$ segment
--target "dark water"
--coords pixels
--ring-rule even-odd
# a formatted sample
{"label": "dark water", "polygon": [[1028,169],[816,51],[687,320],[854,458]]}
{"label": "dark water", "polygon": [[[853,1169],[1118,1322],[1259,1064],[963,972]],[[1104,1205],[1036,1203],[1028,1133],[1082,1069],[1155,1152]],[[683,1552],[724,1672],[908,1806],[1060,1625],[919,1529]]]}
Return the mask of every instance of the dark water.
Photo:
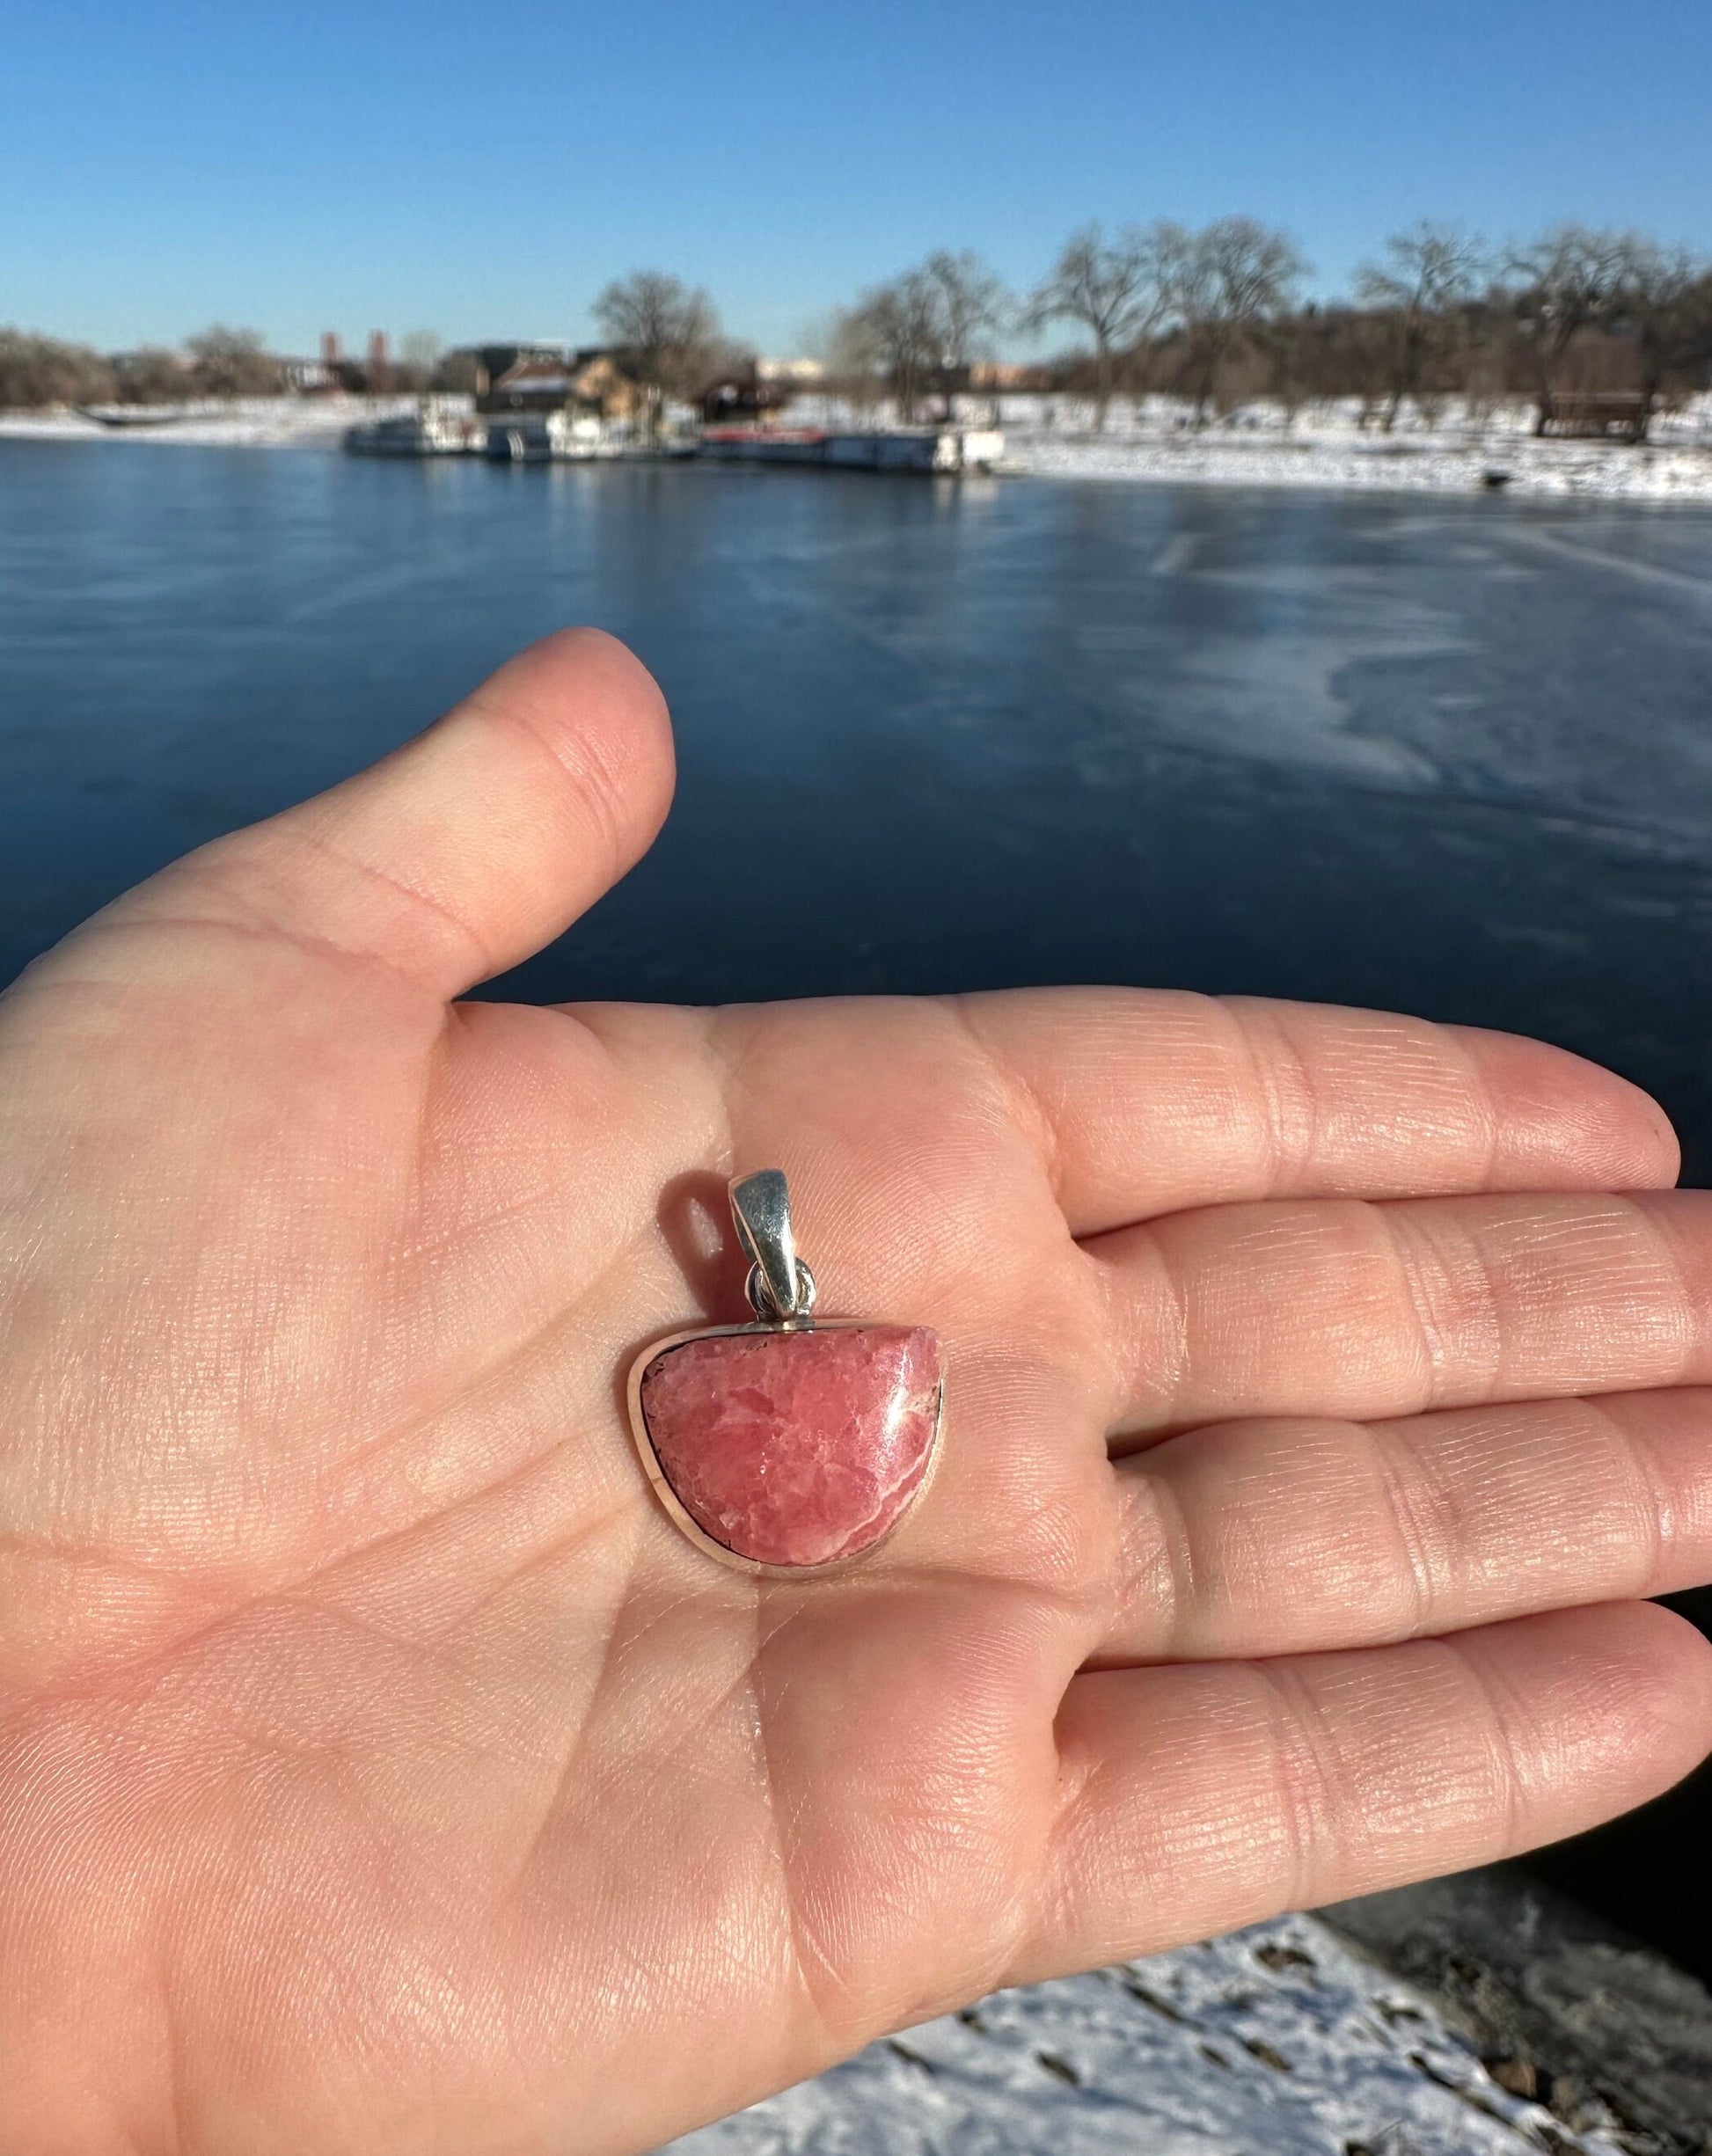
{"label": "dark water", "polygon": [[[630,639],[665,683],[677,720],[683,772],[677,810],[652,859],[573,936],[525,971],[525,991],[706,998],[1104,977],[1373,1003],[1540,1033],[1606,1058],[1660,1093],[1711,1166],[1712,514],[1008,482],[953,486],[808,472],[372,464],[314,453],[7,442],[0,457],[0,978],[122,884],[187,846],[350,771],[411,731],[525,639],[569,620],[596,620]],[[767,859],[738,837],[763,822],[776,834]],[[789,920],[771,902],[782,873],[799,895]]]}
{"label": "dark water", "polygon": [[[1607,1061],[1656,1092],[1683,1129],[1694,1180],[1712,1167],[1712,512],[1010,482],[945,484],[779,471],[367,464],[318,453],[0,442],[0,980],[114,890],[187,846],[349,771],[408,734],[524,640],[569,620],[597,621],[633,642],[668,690],[681,743],[680,801],[655,855],[575,932],[508,983],[535,998],[592,994],[707,999],[882,988],[908,990],[1094,978],[1376,1004],[1540,1034]],[[1570,1855],[1577,1886],[1688,1955],[1679,1892],[1624,1853]]]}

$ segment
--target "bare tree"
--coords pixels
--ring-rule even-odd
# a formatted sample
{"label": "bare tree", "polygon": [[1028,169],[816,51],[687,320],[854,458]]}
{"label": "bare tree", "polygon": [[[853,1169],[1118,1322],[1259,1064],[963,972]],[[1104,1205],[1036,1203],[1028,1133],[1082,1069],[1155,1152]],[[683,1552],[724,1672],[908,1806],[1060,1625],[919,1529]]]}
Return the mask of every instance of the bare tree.
{"label": "bare tree", "polygon": [[1166,267],[1166,308],[1182,327],[1196,427],[1203,426],[1224,364],[1237,347],[1252,339],[1286,311],[1307,267],[1289,236],[1242,216],[1217,220],[1198,232],[1177,236]]}
{"label": "bare tree", "polygon": [[431,377],[439,365],[445,349],[443,340],[436,332],[428,329],[418,329],[407,332],[400,340],[399,355],[403,363],[424,377]]}
{"label": "bare tree", "polygon": [[1592,229],[1572,222],[1558,226],[1531,245],[1513,252],[1507,267],[1522,282],[1518,311],[1529,327],[1547,374],[1579,332],[1603,321],[1614,311],[1629,280],[1635,255],[1650,245],[1635,233]]}
{"label": "bare tree", "polygon": [[420,329],[406,333],[399,341],[398,356],[389,364],[392,389],[405,392],[420,394],[434,390],[445,351],[443,339],[432,330]]}
{"label": "bare tree", "polygon": [[942,365],[941,294],[927,270],[917,269],[866,292],[842,319],[837,334],[842,350],[868,373],[882,376],[892,389],[899,418],[906,423],[914,420],[926,389],[938,377]]}
{"label": "bare tree", "polygon": [[485,381],[478,354],[469,348],[454,348],[441,358],[433,370],[429,386],[435,391],[455,394],[473,396],[479,392]]}
{"label": "bare tree", "polygon": [[110,364],[94,349],[9,328],[0,328],[0,408],[37,408],[59,404],[99,402],[113,395],[114,378]]}
{"label": "bare tree", "polygon": [[994,341],[1011,318],[1014,307],[1006,286],[977,254],[967,250],[954,253],[942,249],[930,256],[922,268],[935,297],[938,358],[947,398],[956,387],[968,385],[969,372],[977,360],[990,355]]}
{"label": "bare tree", "polygon": [[228,398],[276,395],[283,384],[280,363],[268,352],[261,333],[216,324],[186,341],[194,386],[205,395]]}
{"label": "bare tree", "polygon": [[642,391],[647,426],[650,434],[656,428],[660,406],[665,397],[693,398],[713,371],[723,340],[717,313],[708,293],[662,271],[643,270],[608,284],[595,303],[594,313],[627,373]]}
{"label": "bare tree", "polygon": [[1376,419],[1382,420],[1391,406],[1396,378],[1396,349],[1387,323],[1370,313],[1351,313],[1342,323],[1336,372],[1342,384],[1358,398],[1357,426],[1364,434]]}
{"label": "bare tree", "polygon": [[114,356],[113,362],[118,396],[121,402],[135,404],[165,404],[183,397],[189,380],[189,364],[182,354],[164,347],[146,347]]}
{"label": "bare tree", "polygon": [[1555,392],[1561,389],[1570,348],[1588,333],[1609,325],[1632,281],[1636,257],[1650,247],[1638,234],[1566,223],[1513,252],[1507,267],[1522,281],[1515,308],[1533,357],[1536,379],[1537,432],[1543,432],[1553,411]]}
{"label": "bare tree", "polygon": [[1393,431],[1404,398],[1419,394],[1429,363],[1444,351],[1454,327],[1455,311],[1474,298],[1488,253],[1480,238],[1423,222],[1386,238],[1383,262],[1363,264],[1357,272],[1356,295],[1368,305],[1385,310],[1391,318],[1389,396],[1382,423],[1383,432]]}
{"label": "bare tree", "polygon": [[939,251],[918,267],[867,291],[835,318],[824,338],[834,369],[860,398],[863,385],[883,380],[893,392],[900,420],[914,420],[925,394],[936,389],[948,398],[967,382],[969,370],[1011,316],[1011,300],[1001,281],[974,252]]}
{"label": "bare tree", "polygon": [[1071,320],[1086,330],[1094,342],[1095,428],[1103,430],[1111,398],[1117,355],[1149,338],[1163,319],[1170,304],[1171,268],[1182,237],[1178,228],[1160,223],[1147,230],[1127,226],[1108,242],[1092,223],[1067,240],[1048,277],[1034,294],[1023,318],[1035,329],[1056,320]]}
{"label": "bare tree", "polygon": [[1632,248],[1628,273],[1613,326],[1633,335],[1639,357],[1642,391],[1647,403],[1643,419],[1649,418],[1672,369],[1690,366],[1704,331],[1708,267],[1683,248],[1669,249],[1640,240]]}
{"label": "bare tree", "polygon": [[860,305],[832,311],[818,331],[819,353],[825,363],[829,388],[835,388],[860,411],[867,412],[883,392],[883,364],[874,327]]}

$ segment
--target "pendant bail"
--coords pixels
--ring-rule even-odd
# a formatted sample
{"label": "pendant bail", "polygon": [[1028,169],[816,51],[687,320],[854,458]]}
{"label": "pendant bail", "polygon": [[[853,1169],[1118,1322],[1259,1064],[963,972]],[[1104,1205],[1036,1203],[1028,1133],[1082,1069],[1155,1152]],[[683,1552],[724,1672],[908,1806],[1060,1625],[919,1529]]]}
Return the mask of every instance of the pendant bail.
{"label": "pendant bail", "polygon": [[808,1321],[816,1296],[812,1274],[796,1253],[791,1222],[786,1178],[782,1171],[769,1168],[730,1181],[728,1194],[739,1243],[751,1261],[746,1291],[752,1308],[763,1322],[794,1326]]}

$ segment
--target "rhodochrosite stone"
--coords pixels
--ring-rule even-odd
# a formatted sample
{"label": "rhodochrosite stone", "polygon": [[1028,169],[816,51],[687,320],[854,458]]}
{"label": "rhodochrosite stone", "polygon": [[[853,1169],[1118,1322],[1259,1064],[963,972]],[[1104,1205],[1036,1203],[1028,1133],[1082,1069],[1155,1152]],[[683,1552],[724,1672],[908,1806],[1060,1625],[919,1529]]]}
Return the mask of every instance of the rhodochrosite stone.
{"label": "rhodochrosite stone", "polygon": [[660,1471],[684,1511],[710,1538],[744,1560],[786,1567],[817,1566],[856,1555],[879,1540],[900,1517],[920,1485],[931,1458],[938,1421],[941,1371],[938,1336],[928,1328],[876,1324],[820,1329],[772,1329],[699,1337],[663,1348],[647,1366],[638,1391],[643,1422]]}

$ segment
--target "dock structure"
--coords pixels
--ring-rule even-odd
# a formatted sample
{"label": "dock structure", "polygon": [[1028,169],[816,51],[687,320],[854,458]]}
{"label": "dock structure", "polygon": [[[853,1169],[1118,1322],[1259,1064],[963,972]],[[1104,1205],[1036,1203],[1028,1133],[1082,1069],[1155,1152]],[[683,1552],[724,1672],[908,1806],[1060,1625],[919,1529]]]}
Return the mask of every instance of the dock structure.
{"label": "dock structure", "polygon": [[484,454],[493,462],[526,464],[589,461],[618,454],[622,445],[612,438],[601,420],[558,410],[533,413],[519,413],[487,421]]}
{"label": "dock structure", "polygon": [[343,433],[344,448],[352,454],[375,457],[430,457],[473,454],[483,445],[479,424],[428,398],[416,410],[355,424]]}
{"label": "dock structure", "polygon": [[700,456],[721,461],[948,476],[991,471],[1004,456],[1004,436],[999,430],[952,428],[860,431],[773,428],[706,427],[700,437]]}
{"label": "dock structure", "polygon": [[516,464],[699,456],[711,461],[946,476],[991,471],[1004,457],[1004,435],[997,429],[952,426],[860,430],[765,426],[706,427],[699,436],[674,436],[656,441],[639,439],[591,414],[556,409],[476,416],[426,398],[415,411],[362,423],[346,430],[343,444],[353,454],[400,458],[479,454],[491,462]]}

